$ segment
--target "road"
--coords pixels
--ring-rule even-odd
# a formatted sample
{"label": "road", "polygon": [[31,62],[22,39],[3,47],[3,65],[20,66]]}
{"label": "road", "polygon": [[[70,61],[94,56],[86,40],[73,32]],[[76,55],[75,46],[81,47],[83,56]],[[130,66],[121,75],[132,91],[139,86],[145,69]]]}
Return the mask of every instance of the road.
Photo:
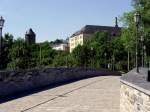
{"label": "road", "polygon": [[120,95],[119,91],[120,85],[119,80],[119,76],[99,76],[101,77],[96,77],[78,81],[53,88],[43,91],[26,96],[0,104],[0,112],[119,112]]}

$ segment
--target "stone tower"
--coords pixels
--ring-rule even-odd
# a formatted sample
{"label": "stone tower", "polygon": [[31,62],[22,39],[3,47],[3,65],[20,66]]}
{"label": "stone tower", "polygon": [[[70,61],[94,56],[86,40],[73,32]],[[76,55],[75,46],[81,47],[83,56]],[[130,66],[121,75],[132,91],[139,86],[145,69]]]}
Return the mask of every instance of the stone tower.
{"label": "stone tower", "polygon": [[35,44],[36,42],[36,35],[31,28],[26,32],[25,37],[25,42],[28,44]]}

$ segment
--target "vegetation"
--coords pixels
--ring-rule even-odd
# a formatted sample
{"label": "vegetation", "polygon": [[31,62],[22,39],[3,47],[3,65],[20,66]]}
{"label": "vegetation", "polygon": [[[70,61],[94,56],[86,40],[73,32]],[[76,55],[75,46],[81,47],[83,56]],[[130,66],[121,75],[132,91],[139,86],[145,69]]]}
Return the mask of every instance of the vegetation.
{"label": "vegetation", "polygon": [[[134,67],[135,63],[135,43],[136,35],[134,19],[133,20],[134,16],[135,12],[136,12],[140,13],[141,17],[140,27],[139,30],[138,44],[139,50],[138,48],[139,53],[139,57],[142,57],[142,52],[143,46],[141,44],[141,35],[144,39],[144,43],[143,43],[146,49],[145,48],[144,55],[145,63],[148,67],[148,63],[150,62],[150,50],[149,52],[150,44],[150,4],[148,0],[133,0],[133,4],[134,10],[133,11],[128,13],[124,13],[123,17],[120,19],[122,20],[124,24],[124,28],[122,32],[122,36],[121,37],[125,48],[128,53],[128,57],[130,65],[130,69]],[[141,63],[141,58],[139,58],[138,62]]]}
{"label": "vegetation", "polygon": [[[12,69],[10,70],[17,69],[28,69],[38,67],[43,67],[47,66],[52,67],[87,67],[96,68],[107,67],[106,63],[110,63],[110,70],[112,66],[115,66],[112,64],[119,64],[124,57],[120,56],[124,53],[124,49],[123,46],[120,41],[121,41],[119,37],[115,38],[111,41],[108,41],[110,37],[109,37],[108,33],[102,33],[96,32],[91,39],[86,42],[83,46],[79,45],[79,46],[75,48],[71,54],[67,52],[60,51],[56,51],[51,48],[50,45],[53,42],[47,42],[36,44],[30,45],[26,44],[24,40],[20,38],[19,38],[15,40],[12,35],[8,34],[7,33],[4,37],[4,44],[5,42],[3,56],[4,54],[3,67],[5,69]],[[106,55],[104,57],[104,54],[108,54]]]}

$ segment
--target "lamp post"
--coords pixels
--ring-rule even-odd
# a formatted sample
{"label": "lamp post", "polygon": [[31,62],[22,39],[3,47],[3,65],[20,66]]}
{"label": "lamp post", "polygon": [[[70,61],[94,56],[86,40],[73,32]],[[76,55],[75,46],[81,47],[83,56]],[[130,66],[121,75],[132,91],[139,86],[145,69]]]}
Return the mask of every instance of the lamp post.
{"label": "lamp post", "polygon": [[144,62],[143,60],[144,64],[144,67],[146,67],[146,54],[147,56],[146,51],[146,46],[145,45],[143,46],[144,52]]}
{"label": "lamp post", "polygon": [[5,21],[1,15],[0,20],[0,69],[2,69],[2,59],[3,61],[2,56],[2,43],[3,45],[2,38],[2,31],[4,24]]}
{"label": "lamp post", "polygon": [[134,21],[136,25],[136,72],[139,73],[138,62],[138,32],[140,20],[140,14],[139,13],[135,13],[134,16]]}
{"label": "lamp post", "polygon": [[142,67],[144,67],[144,50],[143,43],[144,39],[142,35],[141,37],[141,42],[142,54],[142,61],[141,59],[142,63]]}
{"label": "lamp post", "polygon": [[66,68],[68,68],[68,57],[66,55]]}
{"label": "lamp post", "polygon": [[40,50],[40,55],[39,53],[40,57],[40,66],[41,68],[42,60],[42,52],[41,47],[41,43],[39,44]]}
{"label": "lamp post", "polygon": [[[91,47],[91,58],[94,58],[93,57],[93,47]],[[91,59],[91,68],[93,68],[93,60]]]}
{"label": "lamp post", "polygon": [[105,69],[107,69],[106,60],[107,53],[106,52],[104,53],[105,59]]}

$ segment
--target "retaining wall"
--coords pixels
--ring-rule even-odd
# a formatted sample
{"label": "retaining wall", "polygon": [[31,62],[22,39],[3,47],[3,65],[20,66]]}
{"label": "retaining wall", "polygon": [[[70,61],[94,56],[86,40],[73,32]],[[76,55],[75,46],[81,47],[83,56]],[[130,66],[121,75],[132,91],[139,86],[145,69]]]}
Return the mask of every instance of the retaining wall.
{"label": "retaining wall", "polygon": [[67,81],[76,80],[84,78],[96,76],[101,75],[106,75],[110,74],[109,72],[92,70],[91,69],[75,68],[47,68],[45,69],[36,69],[30,70],[12,71],[1,71],[0,74],[0,97],[1,97],[13,94],[24,91],[36,88],[41,87],[58,83],[67,82]]}

